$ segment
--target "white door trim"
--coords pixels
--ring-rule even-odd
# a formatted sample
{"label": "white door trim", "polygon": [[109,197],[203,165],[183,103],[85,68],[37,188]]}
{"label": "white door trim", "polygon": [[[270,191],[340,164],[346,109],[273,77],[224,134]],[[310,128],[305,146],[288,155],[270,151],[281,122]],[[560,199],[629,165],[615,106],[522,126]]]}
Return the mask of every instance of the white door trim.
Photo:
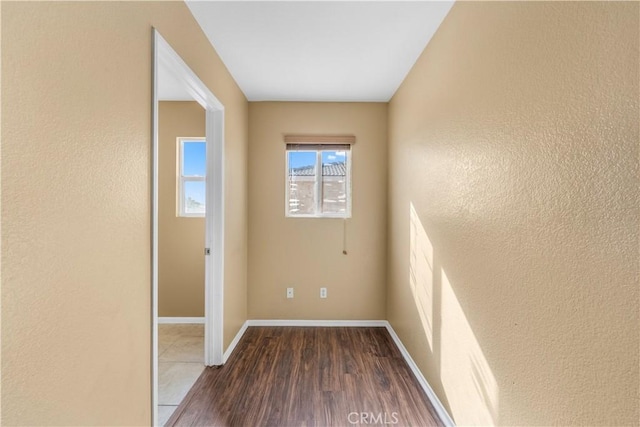
{"label": "white door trim", "polygon": [[205,257],[205,338],[204,359],[207,366],[219,365],[223,364],[223,330],[224,242],[224,106],[190,68],[160,34],[154,27],[153,32],[153,75],[152,128],[153,137],[152,150],[152,324],[152,424],[155,425],[157,418],[158,386],[158,204],[158,154],[159,150],[158,117],[159,100],[158,95],[158,71],[160,67],[171,74],[184,88],[206,111],[207,170],[206,179],[206,213],[205,217],[206,229],[205,244],[210,250],[211,255]]}

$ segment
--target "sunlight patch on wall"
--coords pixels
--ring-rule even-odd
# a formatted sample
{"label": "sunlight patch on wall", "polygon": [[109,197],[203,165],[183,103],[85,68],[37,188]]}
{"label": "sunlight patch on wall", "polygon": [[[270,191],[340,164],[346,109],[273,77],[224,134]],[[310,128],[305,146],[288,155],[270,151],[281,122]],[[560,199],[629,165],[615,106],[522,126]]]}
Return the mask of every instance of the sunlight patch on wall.
{"label": "sunlight patch on wall", "polygon": [[433,247],[422,224],[412,203],[410,204],[410,284],[414,299],[430,349],[433,351]]}
{"label": "sunlight patch on wall", "polygon": [[451,413],[457,425],[495,425],[497,422],[499,391],[497,383],[478,342],[458,301],[444,270],[441,272],[442,300],[441,367],[441,376],[444,389],[451,406]]}

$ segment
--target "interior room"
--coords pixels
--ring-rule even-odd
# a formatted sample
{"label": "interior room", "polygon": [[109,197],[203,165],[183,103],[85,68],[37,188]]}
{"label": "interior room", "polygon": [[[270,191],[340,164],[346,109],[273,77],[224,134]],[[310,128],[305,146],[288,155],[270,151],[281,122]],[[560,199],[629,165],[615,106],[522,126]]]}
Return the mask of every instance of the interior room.
{"label": "interior room", "polygon": [[0,424],[9,426],[290,425],[529,425],[632,426],[640,419],[640,210],[639,199],[640,95],[640,2],[269,2],[32,2],[0,2],[1,63],[0,238],[1,341]]}
{"label": "interior room", "polygon": [[205,280],[205,260],[203,254],[205,243],[205,206],[204,181],[191,177],[204,177],[206,173],[205,120],[205,110],[186,93],[175,89],[178,85],[168,83],[165,78],[159,85],[159,99],[158,124],[159,128],[158,245],[158,325],[157,354],[158,370],[157,425],[164,425],[191,388],[204,369],[204,326],[201,320],[204,316]]}

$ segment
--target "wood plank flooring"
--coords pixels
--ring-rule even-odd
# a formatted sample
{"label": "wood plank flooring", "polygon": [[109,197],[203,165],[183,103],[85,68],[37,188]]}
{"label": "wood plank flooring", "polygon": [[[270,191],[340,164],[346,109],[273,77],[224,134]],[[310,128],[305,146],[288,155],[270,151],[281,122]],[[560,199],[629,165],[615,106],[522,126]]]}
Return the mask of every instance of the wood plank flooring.
{"label": "wood plank flooring", "polygon": [[207,368],[169,420],[167,426],[346,426],[355,425],[438,426],[442,425],[435,412],[385,328],[249,327],[226,364],[220,368]]}

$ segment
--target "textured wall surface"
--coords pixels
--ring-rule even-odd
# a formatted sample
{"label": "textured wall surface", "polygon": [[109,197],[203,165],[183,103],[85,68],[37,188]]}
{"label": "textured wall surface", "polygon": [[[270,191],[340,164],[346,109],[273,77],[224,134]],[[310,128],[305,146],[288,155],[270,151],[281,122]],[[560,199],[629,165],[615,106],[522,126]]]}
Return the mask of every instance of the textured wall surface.
{"label": "textured wall surface", "polygon": [[575,2],[463,2],[455,5],[390,103],[389,130],[389,255],[388,318],[457,424],[546,425],[637,425],[639,418],[638,262],[639,20],[639,3]]}
{"label": "textured wall surface", "polygon": [[177,217],[177,176],[178,172],[177,153],[177,137],[205,137],[205,111],[197,102],[184,102],[166,101],[160,103],[159,116],[159,237],[158,314],[162,317],[197,317],[204,316],[204,306],[205,258],[203,252],[205,245],[205,217]]}
{"label": "textured wall surface", "polygon": [[[249,219],[249,317],[255,319],[380,319],[385,318],[386,200],[387,105],[380,103],[295,103],[261,102],[250,103],[249,202],[251,207]],[[352,150],[352,218],[346,220],[347,255],[342,254],[344,220],[328,218],[285,218],[286,167],[283,134],[353,134],[357,141]],[[295,287],[295,299],[286,299],[286,287]],[[328,287],[328,299],[319,299],[319,287]]]}
{"label": "textured wall surface", "polygon": [[152,25],[157,29],[225,105],[227,194],[232,203],[227,203],[225,271],[225,343],[231,340],[246,317],[246,190],[247,102],[183,2],[2,2],[2,425],[150,425],[151,415],[151,261],[150,236],[151,179]]}

